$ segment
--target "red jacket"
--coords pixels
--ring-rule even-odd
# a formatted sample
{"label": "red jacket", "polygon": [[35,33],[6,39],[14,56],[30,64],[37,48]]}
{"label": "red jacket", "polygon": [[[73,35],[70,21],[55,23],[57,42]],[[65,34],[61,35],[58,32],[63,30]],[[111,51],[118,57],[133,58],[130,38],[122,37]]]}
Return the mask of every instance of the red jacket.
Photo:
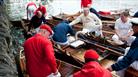
{"label": "red jacket", "polygon": [[87,7],[89,5],[87,4],[92,4],[92,0],[81,0],[81,7]]}
{"label": "red jacket", "polygon": [[41,11],[43,15],[46,15],[46,10],[45,6],[43,6],[39,7],[35,12],[35,15],[37,11]]}
{"label": "red jacket", "polygon": [[82,69],[74,74],[73,77],[112,77],[111,73],[107,70],[100,66],[101,65],[97,62],[92,61],[87,63],[82,67]]}
{"label": "red jacket", "polygon": [[29,2],[27,5],[27,7],[31,6],[35,6],[37,8],[36,4],[33,2]]}
{"label": "red jacket", "polygon": [[45,38],[39,34],[36,34],[36,35],[32,37],[25,41],[24,45],[24,49],[26,60],[26,64],[27,72],[29,75],[29,77],[45,77],[53,72],[54,73],[56,72],[57,68],[56,68],[57,66],[54,54],[54,52],[51,42],[46,38]]}

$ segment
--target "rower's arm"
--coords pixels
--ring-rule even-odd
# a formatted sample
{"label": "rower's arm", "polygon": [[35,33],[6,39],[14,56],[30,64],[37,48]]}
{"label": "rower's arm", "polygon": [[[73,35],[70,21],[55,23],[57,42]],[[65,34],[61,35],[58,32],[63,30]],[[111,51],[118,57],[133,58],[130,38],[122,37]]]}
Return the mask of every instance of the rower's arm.
{"label": "rower's arm", "polygon": [[92,12],[92,17],[96,20],[97,24],[98,25],[102,25],[102,23],[101,19],[100,19],[93,13]]}
{"label": "rower's arm", "polygon": [[118,71],[123,69],[129,67],[129,65],[130,65],[135,61],[136,61],[138,54],[137,52],[138,48],[131,48],[126,55],[127,56],[124,56],[122,60],[119,61],[111,66],[113,70]]}
{"label": "rower's arm", "polygon": [[102,28],[102,22],[96,15],[92,13],[93,16],[92,17],[96,20],[97,24],[95,25],[100,25],[100,27],[99,28],[101,37],[103,37]]}
{"label": "rower's arm", "polygon": [[127,37],[132,36],[134,34],[133,29],[130,29],[130,31],[127,35]]}
{"label": "rower's arm", "polygon": [[118,28],[119,24],[116,20],[115,25],[115,32],[118,37],[122,37],[120,35],[120,30]]}
{"label": "rower's arm", "polygon": [[78,17],[70,23],[68,24],[71,26],[76,24],[82,21],[81,20],[82,15],[81,15]]}

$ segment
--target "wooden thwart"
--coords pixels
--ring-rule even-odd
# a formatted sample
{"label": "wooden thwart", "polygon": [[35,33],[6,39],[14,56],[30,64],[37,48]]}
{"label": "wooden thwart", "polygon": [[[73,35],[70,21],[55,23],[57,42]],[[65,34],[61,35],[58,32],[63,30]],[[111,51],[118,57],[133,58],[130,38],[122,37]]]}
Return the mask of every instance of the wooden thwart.
{"label": "wooden thwart", "polygon": [[127,68],[127,70],[125,72],[125,77],[138,77],[138,71],[134,69],[131,67]]}

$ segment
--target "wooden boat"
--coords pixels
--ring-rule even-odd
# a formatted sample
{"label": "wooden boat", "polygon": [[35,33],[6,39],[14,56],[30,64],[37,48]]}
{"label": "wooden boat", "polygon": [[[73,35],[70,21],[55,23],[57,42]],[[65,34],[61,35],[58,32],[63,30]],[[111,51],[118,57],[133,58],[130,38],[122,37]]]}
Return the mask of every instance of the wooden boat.
{"label": "wooden boat", "polygon": [[[81,69],[81,68],[68,63],[60,60],[59,59],[55,60],[57,61],[57,65],[59,65],[57,67],[62,76],[63,77],[68,77],[74,73],[75,72]],[[20,77],[29,77],[26,71],[26,63],[24,54],[23,49],[21,49],[19,54],[16,59],[16,61],[18,61],[18,68],[20,72],[19,71]],[[62,54],[62,56],[63,56],[63,55]],[[19,60],[17,60],[17,59],[18,59]]]}
{"label": "wooden boat", "polygon": [[[68,46],[64,47],[63,46],[63,50],[67,51],[66,52],[66,54],[68,50],[70,54],[68,55],[70,55],[76,59],[81,61],[84,62],[83,56],[84,54],[83,50],[84,52],[88,47],[88,49],[91,48],[97,50],[100,48],[100,49],[104,49],[109,51],[111,51],[107,53],[106,51],[106,55],[102,56],[100,53],[102,52],[98,52],[102,58],[103,59],[98,59],[100,60],[100,64],[104,67],[106,68],[108,67],[115,62],[118,57],[118,56],[123,55],[124,51],[124,47],[119,46],[115,46],[111,44],[106,40],[104,40],[100,38],[97,39],[97,38],[92,37],[88,35],[84,35],[85,38],[80,39],[84,41],[85,41],[86,44],[82,46],[79,48],[75,49],[72,48]],[[133,77],[138,77],[138,71],[137,71],[132,68],[129,68],[126,70],[125,77],[135,76]],[[109,25],[104,25],[104,31],[105,35],[109,36],[115,34],[113,33],[114,31],[112,27],[110,27],[111,28],[111,29],[109,29]],[[82,24],[76,24],[80,27],[75,27],[78,28],[79,28],[79,31],[82,27],[79,26]],[[56,20],[62,20],[59,18],[55,18],[57,17],[53,18]],[[108,23],[113,25],[114,23],[112,22]],[[113,77],[117,77],[117,76],[113,74]],[[103,45],[99,44],[101,43],[104,44],[104,46]],[[117,53],[118,51],[122,53]],[[105,46],[105,45],[109,45],[107,46]],[[106,23],[108,22],[103,22]],[[90,46],[93,45],[95,46]],[[108,27],[108,28],[105,28],[107,27]],[[76,30],[78,30],[77,28]],[[110,31],[108,30],[110,30],[112,30]],[[112,47],[109,47],[110,46]],[[82,47],[82,50],[81,48]],[[98,49],[95,49],[96,48]]]}
{"label": "wooden boat", "polygon": [[131,67],[127,68],[127,70],[125,72],[125,77],[138,77],[138,71],[134,69]]}
{"label": "wooden boat", "polygon": [[[108,58],[110,57],[115,54],[110,54],[110,52],[108,51],[104,51],[103,53],[102,49],[98,48],[96,48],[96,46],[90,44],[86,42],[86,43],[76,48],[73,48],[73,47],[69,45],[67,46],[63,46],[60,48],[57,47],[56,44],[54,45],[55,55],[57,59],[63,61],[64,63],[62,67],[63,68],[58,69],[60,70],[63,77],[67,77],[69,74],[68,74],[69,72],[71,73],[70,74],[75,72],[73,69],[77,69],[82,67],[84,63],[84,58],[83,58],[85,51],[85,50],[90,49],[94,49],[98,51],[98,52],[101,56],[99,59],[100,62],[102,66],[107,67],[112,64],[113,63],[114,63],[113,59]],[[27,74],[24,72],[26,71],[25,67],[26,69],[25,64],[25,57],[21,56],[20,57],[20,64],[21,70],[25,77],[27,77]],[[66,70],[68,73],[67,74],[64,69],[66,69]],[[62,65],[62,61],[60,64]],[[22,53],[19,54],[22,55]],[[118,57],[114,58],[115,59]],[[70,71],[72,70],[72,72],[71,72]],[[108,66],[106,66],[107,64]],[[70,65],[72,66],[69,66]],[[64,66],[66,67],[63,67]],[[74,68],[71,68],[72,67]],[[69,68],[71,69],[68,69]]]}
{"label": "wooden boat", "polygon": [[[83,38],[79,38],[86,43],[88,44],[86,46],[90,44],[90,45],[94,45],[94,46],[99,48],[102,49],[106,50],[111,51],[115,54],[115,53],[119,55],[119,56],[123,54],[118,52],[117,53],[118,49],[118,48],[111,46],[110,47],[111,44],[106,41],[108,40],[104,40],[100,38],[92,38],[94,37],[84,35]],[[63,20],[63,19],[59,17],[54,17],[53,15],[53,19],[47,20],[49,25],[53,28],[54,26]],[[71,49],[74,51],[72,52],[77,51],[77,52],[80,50],[74,49],[73,49],[69,46],[67,46],[66,49],[62,49],[60,50],[70,51],[67,49]],[[76,30],[81,30],[82,29],[81,24],[77,24],[75,27]],[[108,32],[110,31],[103,31],[106,33],[103,33],[109,36],[114,33]],[[124,51],[123,48],[120,48],[119,51],[123,51],[122,52]],[[84,62],[83,59],[80,61]],[[108,27],[108,30],[109,30],[109,27],[107,26],[105,27]],[[75,53],[70,53],[73,54]],[[84,49],[83,47],[82,49]],[[112,29],[111,30],[112,32]]]}
{"label": "wooden boat", "polygon": [[[85,51],[85,50],[89,49],[93,49],[97,51],[100,56],[99,61],[102,66],[106,68],[108,67],[115,62],[120,55],[124,55],[123,54],[119,52],[122,51],[123,51],[121,47],[120,50],[117,50],[120,48],[115,49],[117,48],[113,46],[106,40],[101,38],[94,38],[86,34],[87,35],[80,36],[78,40],[85,42],[83,44],[77,47],[72,47],[71,45],[63,46],[62,45],[59,49],[58,45],[55,45],[57,44],[53,42],[54,45],[53,46],[55,51],[55,55],[57,59],[62,61],[65,62],[65,65],[69,63],[70,64],[76,67],[81,68],[83,66],[84,62],[84,58],[83,58]],[[53,17],[52,19],[47,20],[48,23],[47,24],[51,26],[53,28],[54,26],[62,21],[62,19],[57,17]],[[112,31],[108,31],[109,29],[111,27],[107,26],[103,26],[108,28],[104,28],[108,30],[103,30],[105,31],[104,33],[110,40],[111,35],[113,35],[113,29],[110,29]],[[77,31],[82,29],[81,24],[80,22],[79,24],[78,24],[74,27],[75,31],[76,29]],[[65,76],[66,77],[66,74],[64,74],[66,72],[62,72],[63,74],[63,77]],[[77,41],[77,40],[73,42],[71,43],[73,43]]]}
{"label": "wooden boat", "polygon": [[[115,31],[114,32],[113,26],[105,24],[108,22],[103,21],[104,25],[103,23],[103,33],[105,37],[104,36],[104,41],[103,38],[96,37],[95,39],[95,36],[93,34],[87,35],[89,34],[84,35],[86,38],[84,40],[86,39],[98,42],[99,43],[106,45],[106,44],[109,46],[113,46],[110,48],[118,49],[118,48],[122,49],[122,53],[124,52],[124,49],[123,48],[127,47],[125,45],[124,47],[122,45],[122,47],[118,46],[114,45],[113,44],[110,40],[111,40],[111,38]],[[77,32],[78,31],[82,30],[82,24],[80,23],[78,24],[74,26],[73,25],[73,30],[74,28]],[[53,16],[52,22],[56,22],[55,21],[55,20],[59,22],[58,23],[62,21],[63,19],[59,16],[60,17]],[[109,24],[115,25],[114,24],[114,23],[109,22]],[[51,23],[51,22],[47,22],[50,23]],[[65,15],[65,17],[66,17],[66,16]],[[71,18],[71,20],[72,20],[72,19]],[[50,21],[51,21],[51,20],[50,19]],[[53,27],[53,26],[52,25],[52,27]],[[108,46],[106,46],[106,47],[107,47]],[[119,49],[119,51],[120,51],[120,50]]]}

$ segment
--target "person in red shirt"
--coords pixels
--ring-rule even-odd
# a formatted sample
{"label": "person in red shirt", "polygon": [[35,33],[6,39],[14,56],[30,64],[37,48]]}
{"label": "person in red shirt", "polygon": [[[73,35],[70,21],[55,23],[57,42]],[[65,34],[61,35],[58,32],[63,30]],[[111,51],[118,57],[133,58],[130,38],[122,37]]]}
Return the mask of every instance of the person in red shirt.
{"label": "person in red shirt", "polygon": [[39,7],[35,12],[35,15],[37,11],[41,11],[45,18],[46,14],[46,7],[42,5],[42,2],[41,4],[40,2]]}
{"label": "person in red shirt", "polygon": [[89,7],[90,8],[92,4],[92,0],[81,0],[81,6],[82,8],[87,7]]}
{"label": "person in red shirt", "polygon": [[33,2],[29,2],[27,5],[27,9],[26,7],[27,13],[27,20],[29,20],[33,17],[34,13],[37,8],[36,4]]}
{"label": "person in red shirt", "polygon": [[95,14],[96,16],[100,18],[100,16],[97,11],[96,9],[91,7],[93,2],[92,0],[81,0],[81,8],[89,8],[90,12]]}
{"label": "person in red shirt", "polygon": [[40,29],[38,33],[32,37],[26,40],[24,44],[24,49],[26,60],[26,66],[27,72],[29,75],[29,77],[47,77],[52,74],[53,76],[57,76],[58,74],[58,77],[60,77],[60,74],[57,69],[56,58],[55,60],[54,52],[51,41],[48,39],[51,34],[52,34],[52,30],[48,25],[42,24],[40,27]]}
{"label": "person in red shirt", "polygon": [[112,77],[111,73],[106,69],[102,67],[101,66],[97,61],[98,61],[99,56],[95,50],[93,50],[89,49],[91,50],[86,50],[85,53],[84,57],[85,59],[85,63],[81,70],[73,74],[73,77]]}

